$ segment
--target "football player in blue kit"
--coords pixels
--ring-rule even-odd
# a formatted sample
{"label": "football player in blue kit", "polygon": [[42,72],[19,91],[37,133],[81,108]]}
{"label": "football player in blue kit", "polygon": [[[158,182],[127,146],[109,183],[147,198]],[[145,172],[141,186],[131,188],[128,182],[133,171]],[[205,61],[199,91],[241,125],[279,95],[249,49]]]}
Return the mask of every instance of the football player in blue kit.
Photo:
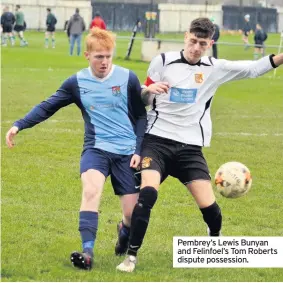
{"label": "football player in blue kit", "polygon": [[72,252],[70,258],[73,265],[81,269],[91,269],[93,265],[93,252],[97,231],[99,214],[98,210],[105,180],[110,175],[115,194],[120,197],[123,216],[119,229],[118,239],[115,249],[117,255],[123,254],[127,251],[132,212],[138,198],[139,188],[136,184],[134,175],[140,162],[140,152],[146,125],[146,110],[141,98],[141,87],[137,76],[131,71],[111,63],[115,45],[115,36],[110,32],[94,27],[87,36],[85,56],[89,63],[89,67],[81,70],[64,81],[60,88],[50,97],[36,106],[22,119],[15,122],[6,135],[6,142],[9,148],[14,147],[14,137],[21,131],[42,122],[50,117],[61,108],[74,103],[80,108],[85,124],[84,144],[80,164],[80,171],[82,183],[82,198],[79,217],[79,229],[82,241],[82,252]]}

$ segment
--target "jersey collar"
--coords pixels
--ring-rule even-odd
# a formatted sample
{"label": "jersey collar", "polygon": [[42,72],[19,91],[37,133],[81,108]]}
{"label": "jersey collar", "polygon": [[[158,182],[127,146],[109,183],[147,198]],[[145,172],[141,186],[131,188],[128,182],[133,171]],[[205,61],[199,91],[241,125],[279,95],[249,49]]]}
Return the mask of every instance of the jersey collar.
{"label": "jersey collar", "polygon": [[112,76],[113,72],[114,72],[115,66],[113,63],[112,66],[111,70],[107,76],[103,78],[99,78],[97,77],[93,74],[90,66],[89,65],[88,70],[90,74],[90,75],[98,81],[103,82],[105,81]]}
{"label": "jersey collar", "polygon": [[193,66],[197,66],[195,65],[200,66],[201,65],[201,61],[200,59],[197,63],[193,64],[188,62],[185,58],[183,54],[184,49],[182,49],[180,53],[182,63],[183,63]]}

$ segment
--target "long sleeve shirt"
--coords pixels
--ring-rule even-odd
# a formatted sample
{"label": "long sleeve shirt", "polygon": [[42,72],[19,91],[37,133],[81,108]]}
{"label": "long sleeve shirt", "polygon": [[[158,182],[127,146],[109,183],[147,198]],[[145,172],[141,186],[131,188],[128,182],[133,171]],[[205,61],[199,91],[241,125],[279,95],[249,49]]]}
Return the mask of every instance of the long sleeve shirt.
{"label": "long sleeve shirt", "polygon": [[267,72],[276,67],[273,61],[273,55],[265,57],[256,61],[231,61],[204,56],[200,61],[195,64],[190,64],[184,57],[182,52],[169,52],[159,55],[152,60],[148,70],[148,75],[145,83],[146,87],[155,82],[165,81],[169,83],[170,89],[167,93],[157,95],[153,98],[151,107],[148,113],[148,123],[146,133],[155,135],[178,141],[183,143],[201,146],[209,146],[212,134],[212,123],[210,113],[211,103],[217,89],[222,84],[234,80],[257,77]]}
{"label": "long sleeve shirt", "polygon": [[74,102],[80,109],[85,123],[84,149],[91,148],[97,148],[114,153],[128,155],[135,153],[140,154],[142,142],[146,125],[146,112],[145,107],[141,99],[141,89],[139,81],[135,74],[129,70],[118,66],[113,65],[109,74],[104,79],[99,79],[94,76],[90,68],[83,69],[63,82],[60,88],[50,97],[33,108],[24,118],[17,121],[13,124],[21,130],[32,127],[37,124],[49,118],[61,108]]}

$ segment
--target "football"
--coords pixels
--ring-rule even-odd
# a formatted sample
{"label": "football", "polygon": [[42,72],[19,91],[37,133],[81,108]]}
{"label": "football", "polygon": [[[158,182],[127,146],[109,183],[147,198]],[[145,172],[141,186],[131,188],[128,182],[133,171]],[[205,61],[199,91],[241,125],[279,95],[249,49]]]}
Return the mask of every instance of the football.
{"label": "football", "polygon": [[227,198],[237,198],[242,196],[246,194],[250,190],[252,183],[252,179],[251,174],[248,168],[243,164],[239,162],[229,162],[220,166],[215,175],[215,182],[218,192],[223,196]]}

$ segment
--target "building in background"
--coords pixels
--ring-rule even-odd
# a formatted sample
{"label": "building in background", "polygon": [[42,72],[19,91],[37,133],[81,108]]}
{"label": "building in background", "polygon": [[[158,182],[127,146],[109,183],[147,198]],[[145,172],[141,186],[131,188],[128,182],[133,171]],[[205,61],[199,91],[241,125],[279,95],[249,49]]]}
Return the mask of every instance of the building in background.
{"label": "building in background", "polygon": [[141,19],[143,30],[145,27],[145,13],[149,11],[153,11],[157,13],[156,24],[156,31],[165,32],[182,32],[186,30],[189,23],[189,19],[193,19],[197,17],[204,16],[215,18],[215,23],[219,25],[220,29],[238,30],[242,25],[243,16],[246,14],[251,14],[251,25],[255,28],[256,23],[259,21],[267,32],[278,32],[283,30],[283,0],[77,0],[73,1],[69,0],[2,0],[2,6],[9,5],[11,11],[14,11],[16,4],[20,4],[25,11],[26,22],[29,29],[35,29],[44,30],[45,26],[45,12],[47,7],[51,8],[57,16],[58,22],[56,28],[59,30],[64,28],[65,21],[72,16],[74,9],[78,7],[87,25],[89,25],[96,11],[100,11],[107,24],[107,29],[118,31],[132,31],[137,19]]}
{"label": "building in background", "polygon": [[189,19],[205,16],[215,18],[215,23],[219,25],[221,29],[232,30],[239,30],[242,26],[243,17],[246,13],[251,15],[251,24],[254,29],[257,22],[261,22],[265,30],[269,32],[277,32],[283,30],[283,0],[191,0],[91,0],[92,10],[93,15],[98,10],[102,12],[105,20],[107,21],[109,29],[120,31],[121,30],[131,30],[137,18],[143,19],[143,27],[145,20],[145,14],[148,10],[157,12],[157,22],[156,29],[161,32],[182,32],[187,29],[189,23]]}

